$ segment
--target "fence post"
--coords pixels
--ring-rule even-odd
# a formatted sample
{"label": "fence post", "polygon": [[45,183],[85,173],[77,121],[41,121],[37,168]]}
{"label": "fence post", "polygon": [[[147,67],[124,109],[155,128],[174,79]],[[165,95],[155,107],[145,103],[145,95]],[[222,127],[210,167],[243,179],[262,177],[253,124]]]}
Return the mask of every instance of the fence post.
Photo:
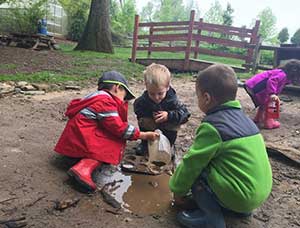
{"label": "fence post", "polygon": [[[256,21],[254,28],[252,30],[252,34],[250,40],[250,46],[251,44],[258,45],[258,33],[260,22],[261,21],[257,20]],[[247,58],[246,63],[247,64],[246,71],[249,71],[249,66],[252,66],[251,61],[254,61],[253,56],[254,51],[253,48],[248,48],[247,54]]]}
{"label": "fence post", "polygon": [[139,19],[139,15],[135,15],[134,29],[133,36],[132,52],[131,57],[131,62],[135,63],[136,61],[136,55],[138,40],[138,35]]}
{"label": "fence post", "polygon": [[[198,57],[198,53],[199,53],[198,49],[200,44],[200,42],[201,41],[197,40],[195,46],[196,50],[195,48],[194,57],[196,60]],[[203,18],[200,18],[199,20],[199,24],[197,34],[200,35],[201,35],[202,24],[203,22]]]}
{"label": "fence post", "polygon": [[195,12],[193,9],[190,14],[189,28],[188,33],[187,41],[187,45],[185,53],[184,68],[184,70],[188,70],[189,64],[189,58],[191,50],[191,46],[193,33],[194,20],[195,16]]}
{"label": "fence post", "polygon": [[148,58],[150,58],[151,54],[151,50],[150,50],[152,46],[152,40],[153,30],[153,26],[151,26],[149,30],[149,36],[150,34],[148,45],[149,46],[148,49],[149,47],[148,52]]}
{"label": "fence post", "polygon": [[260,35],[258,37],[257,43],[254,50],[253,59],[253,63],[251,71],[254,75],[255,74],[259,65],[260,59],[260,48],[262,41]]}

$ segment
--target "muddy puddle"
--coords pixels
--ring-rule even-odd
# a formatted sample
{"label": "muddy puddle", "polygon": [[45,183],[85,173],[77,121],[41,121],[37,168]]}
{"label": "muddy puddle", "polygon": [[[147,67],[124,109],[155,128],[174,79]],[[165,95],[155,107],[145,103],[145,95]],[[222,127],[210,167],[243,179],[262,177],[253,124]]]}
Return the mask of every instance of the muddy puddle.
{"label": "muddy puddle", "polygon": [[125,211],[134,213],[140,215],[162,214],[169,213],[171,210],[172,195],[169,189],[168,184],[170,176],[166,174],[154,175],[149,175],[132,173],[121,171],[120,167],[115,167],[107,165],[104,165],[94,177],[98,187],[102,189],[102,192],[106,202],[110,201],[109,204],[115,208],[122,207]]}

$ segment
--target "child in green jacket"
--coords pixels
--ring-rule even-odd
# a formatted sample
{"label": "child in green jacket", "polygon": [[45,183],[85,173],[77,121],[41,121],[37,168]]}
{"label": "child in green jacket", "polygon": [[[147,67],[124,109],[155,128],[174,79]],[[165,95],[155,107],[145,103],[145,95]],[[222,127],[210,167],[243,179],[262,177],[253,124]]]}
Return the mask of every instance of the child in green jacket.
{"label": "child in green jacket", "polygon": [[210,227],[223,228],[225,225],[223,214],[225,211],[239,215],[249,215],[252,210],[260,206],[267,198],[271,192],[272,184],[272,173],[263,138],[255,124],[242,112],[240,102],[236,100],[237,82],[235,74],[232,68],[224,65],[216,64],[200,72],[197,78],[196,87],[196,92],[198,100],[198,106],[206,115],[196,132],[196,136],[194,142],[171,178],[169,184],[171,190],[174,194],[175,204],[179,205],[183,202],[185,197],[190,190],[198,208],[190,211],[183,211],[178,214],[178,219],[181,224],[187,227]]}

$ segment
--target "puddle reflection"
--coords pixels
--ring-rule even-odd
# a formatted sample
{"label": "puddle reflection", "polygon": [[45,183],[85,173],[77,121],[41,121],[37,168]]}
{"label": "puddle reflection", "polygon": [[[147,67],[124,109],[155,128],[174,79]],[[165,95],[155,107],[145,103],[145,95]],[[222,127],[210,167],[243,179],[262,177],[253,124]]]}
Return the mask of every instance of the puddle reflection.
{"label": "puddle reflection", "polygon": [[168,213],[171,208],[172,195],[169,189],[168,184],[170,176],[166,174],[156,175],[146,175],[131,173],[123,173],[120,168],[107,165],[104,165],[94,178],[97,184],[97,186],[101,188],[105,186],[110,195],[126,210],[137,214],[142,215],[159,214]]}

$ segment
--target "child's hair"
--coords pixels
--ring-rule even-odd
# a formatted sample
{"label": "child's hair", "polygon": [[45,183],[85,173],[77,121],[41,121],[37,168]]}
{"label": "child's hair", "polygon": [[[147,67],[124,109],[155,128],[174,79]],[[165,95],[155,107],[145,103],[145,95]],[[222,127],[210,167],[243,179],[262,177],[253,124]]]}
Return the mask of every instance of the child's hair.
{"label": "child's hair", "polygon": [[[99,83],[98,86],[98,90],[104,90],[102,89],[111,90],[112,89],[114,85],[119,85],[116,83]],[[123,86],[119,84],[121,88],[125,89],[124,86]]]}
{"label": "child's hair", "polygon": [[196,83],[196,88],[202,93],[206,92],[216,100],[217,104],[221,104],[231,100],[235,100],[237,91],[237,79],[234,71],[231,67],[221,64],[215,64],[210,66],[204,70],[199,72]]}
{"label": "child's hair", "polygon": [[293,80],[299,80],[300,78],[300,60],[295,59],[291,59],[289,60],[280,66],[278,67],[281,69],[286,73],[288,79]]}
{"label": "child's hair", "polygon": [[103,90],[104,89],[111,90],[115,84],[111,83],[99,83],[98,86],[98,90]]}
{"label": "child's hair", "polygon": [[167,67],[163,65],[159,64],[152,63],[151,65],[147,66],[145,71],[143,72],[145,84],[148,85],[154,85],[158,87],[161,86],[169,87],[171,78],[171,74]]}

